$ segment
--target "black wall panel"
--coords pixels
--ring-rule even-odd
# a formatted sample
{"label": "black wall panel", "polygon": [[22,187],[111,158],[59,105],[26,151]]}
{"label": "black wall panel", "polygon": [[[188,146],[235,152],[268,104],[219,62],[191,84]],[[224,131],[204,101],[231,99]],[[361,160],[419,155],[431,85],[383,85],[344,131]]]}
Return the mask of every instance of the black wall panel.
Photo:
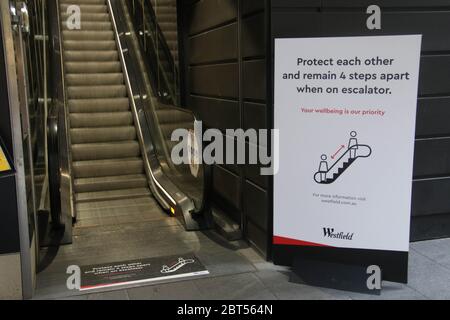
{"label": "black wall panel", "polygon": [[450,185],[450,178],[443,178],[441,179],[429,179],[417,180],[413,182],[412,216],[434,215],[439,214],[448,214],[450,211],[450,199],[449,195]]}
{"label": "black wall panel", "polygon": [[[16,253],[20,251],[19,229],[18,218],[18,213],[16,195],[16,188],[15,175],[0,177],[0,254]],[[9,100],[6,73],[4,52],[2,35],[2,31],[0,27],[0,136],[4,143],[8,154],[13,158],[13,147]]]}
{"label": "black wall panel", "polygon": [[[412,210],[413,219],[411,228],[414,239],[421,239],[425,234],[431,237],[442,235],[442,230],[433,221],[445,222],[450,211],[450,73],[450,0],[302,0],[201,0],[182,2],[184,60],[183,65],[186,86],[185,97],[186,105],[197,113],[206,126],[224,130],[228,128],[271,128],[270,72],[268,68],[269,48],[268,28],[270,22],[274,35],[278,37],[292,37],[423,34],[423,53],[421,64],[417,121]],[[267,241],[270,231],[270,178],[259,175],[259,165],[222,165],[214,168],[214,197],[222,200],[235,210],[227,210],[238,223],[244,222],[247,238],[265,254],[269,250]],[[365,28],[366,15],[365,8],[373,3],[382,7],[382,31],[370,31]],[[272,22],[268,18],[267,10],[271,10]],[[433,233],[432,228],[441,230]]]}
{"label": "black wall panel", "polygon": [[417,140],[415,144],[414,171],[414,178],[430,178],[444,176],[450,176],[450,136],[445,138]]}
{"label": "black wall panel", "polygon": [[239,103],[236,101],[223,99],[213,98],[191,95],[190,98],[189,105],[194,112],[199,115],[204,124],[205,125],[211,128],[217,128],[222,130],[228,128],[238,128],[240,123],[239,110]]}
{"label": "black wall panel", "polygon": [[229,204],[236,208],[239,208],[240,197],[239,190],[240,192],[239,185],[239,177],[235,174],[227,170],[221,166],[218,165],[214,167],[213,174],[214,182],[213,186],[215,191],[219,194],[226,200],[230,203]]}
{"label": "black wall panel", "polygon": [[205,0],[196,2],[192,5],[187,4],[186,9],[182,11],[187,17],[187,25],[183,26],[183,28],[187,28],[189,35],[191,35],[202,32],[227,23],[236,19],[238,10],[237,1],[233,0]]}
{"label": "black wall panel", "polygon": [[250,100],[256,100],[265,101],[267,97],[266,80],[266,62],[265,58],[260,60],[244,61],[243,64],[243,94],[245,99]]}
{"label": "black wall panel", "polygon": [[418,103],[416,130],[416,136],[419,138],[424,138],[440,136],[450,136],[450,97],[427,97],[423,98],[419,98]]}
{"label": "black wall panel", "polygon": [[239,68],[237,63],[227,63],[225,64],[195,66],[191,66],[189,71],[191,88],[191,94],[201,95],[222,98],[237,98],[239,93]]}
{"label": "black wall panel", "polygon": [[245,197],[243,198],[245,211],[247,215],[248,220],[250,221],[262,230],[267,232],[268,224],[268,209],[266,204],[267,202],[267,192],[260,187],[250,182],[246,182],[244,191]]}
{"label": "black wall panel", "polygon": [[243,15],[247,15],[251,13],[253,13],[257,11],[263,11],[265,8],[265,1],[261,0],[243,0],[242,3],[242,11]]}
{"label": "black wall panel", "polygon": [[[192,109],[203,121],[205,126],[222,130],[242,128],[247,129],[270,128],[267,116],[267,71],[268,31],[267,10],[269,1],[263,0],[201,0],[193,2],[179,2],[183,24],[182,44],[184,60],[182,64],[186,85],[184,99],[187,103],[186,107]],[[244,234],[262,253],[267,255],[268,243],[268,198],[267,194],[268,178],[260,175],[258,165],[237,165],[226,164],[215,166],[213,177],[215,205],[220,206],[235,222],[244,227]],[[259,202],[255,207],[246,199]]]}
{"label": "black wall panel", "polygon": [[243,106],[244,110],[244,129],[254,128],[257,129],[269,129],[268,123],[267,116],[267,108],[266,104],[262,103],[249,102],[245,102]]}
{"label": "black wall panel", "polygon": [[422,57],[421,62],[420,70],[419,87],[419,96],[431,96],[450,95],[450,55],[443,54],[445,55],[438,55],[426,56]]}
{"label": "black wall panel", "polygon": [[359,12],[350,13],[342,12],[325,12],[322,14],[317,14],[321,20],[321,30],[329,36],[344,36],[352,33],[355,35],[368,35],[389,34],[393,35],[400,34],[423,34],[423,41],[422,48],[424,52],[446,50],[450,50],[450,35],[447,31],[450,27],[450,12],[432,12],[414,11],[400,12],[396,11],[388,12],[384,12],[382,18],[382,30],[376,31],[361,28],[360,26],[364,26],[366,22],[367,16],[361,9]]}
{"label": "black wall panel", "polygon": [[18,216],[17,205],[16,190],[15,175],[11,175],[6,177],[0,177],[0,198],[1,202],[0,215],[0,254],[4,254],[20,252],[20,244],[19,233]]}
{"label": "black wall panel", "polygon": [[12,131],[9,107],[8,91],[6,75],[5,60],[2,35],[2,32],[0,32],[0,91],[0,135],[7,148],[7,151],[12,157],[13,153]]}
{"label": "black wall panel", "polygon": [[[437,9],[444,9],[450,7],[448,0],[387,0],[379,0],[375,1],[371,0],[321,0],[324,8],[330,7],[349,8],[363,8],[373,4],[376,4],[384,8],[417,8],[428,9],[428,10],[436,8]],[[289,0],[294,1],[296,0]]]}
{"label": "black wall panel", "polygon": [[[190,43],[190,64],[195,64],[220,61],[237,59],[238,54],[237,41],[237,23],[227,25],[198,35],[191,38]],[[214,43],[214,45],[210,44]]]}
{"label": "black wall panel", "polygon": [[[242,54],[244,58],[260,56],[265,56],[266,52],[266,40],[265,33],[261,31],[261,26],[264,26],[265,17],[264,12],[259,12],[258,14],[252,15],[244,19],[242,25]],[[259,1],[262,3],[264,1]]]}
{"label": "black wall panel", "polygon": [[446,214],[442,214],[440,215],[435,215],[417,216],[412,219],[411,226],[411,234],[416,236],[412,239],[416,241],[448,237],[448,231],[450,228],[450,215]]}

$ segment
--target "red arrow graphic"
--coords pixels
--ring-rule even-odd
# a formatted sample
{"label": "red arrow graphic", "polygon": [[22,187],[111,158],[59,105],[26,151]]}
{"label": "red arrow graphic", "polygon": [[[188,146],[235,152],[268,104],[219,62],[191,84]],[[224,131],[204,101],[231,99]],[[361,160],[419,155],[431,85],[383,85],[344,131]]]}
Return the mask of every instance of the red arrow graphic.
{"label": "red arrow graphic", "polygon": [[331,156],[332,159],[336,159],[335,158],[340,152],[342,150],[345,148],[345,145],[341,145],[337,152]]}

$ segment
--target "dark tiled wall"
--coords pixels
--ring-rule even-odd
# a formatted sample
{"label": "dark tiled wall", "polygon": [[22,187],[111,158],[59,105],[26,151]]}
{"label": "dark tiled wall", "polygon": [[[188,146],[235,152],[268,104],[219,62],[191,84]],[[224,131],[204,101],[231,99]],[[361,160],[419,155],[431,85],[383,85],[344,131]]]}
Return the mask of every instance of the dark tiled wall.
{"label": "dark tiled wall", "polygon": [[[261,0],[202,0],[198,1],[179,1],[181,25],[182,53],[185,85],[184,96],[186,106],[195,112],[207,127],[220,129],[253,128],[261,129],[268,128],[267,83],[268,22],[266,18],[269,1]],[[269,235],[269,218],[268,179],[259,175],[259,168],[254,166],[218,165],[213,168],[214,194],[215,203],[223,208],[238,224],[244,223],[246,236],[262,253],[267,254]],[[257,148],[258,146],[250,144],[247,148]],[[266,148],[265,142],[258,147]]]}

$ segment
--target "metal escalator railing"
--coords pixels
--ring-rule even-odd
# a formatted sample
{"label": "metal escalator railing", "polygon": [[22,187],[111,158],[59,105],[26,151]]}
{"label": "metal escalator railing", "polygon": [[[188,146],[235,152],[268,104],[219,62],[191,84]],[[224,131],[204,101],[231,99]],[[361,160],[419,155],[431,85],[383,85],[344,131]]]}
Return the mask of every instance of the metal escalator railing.
{"label": "metal escalator railing", "polygon": [[152,71],[151,84],[154,91],[157,95],[161,102],[167,104],[180,105],[180,81],[178,67],[173,58],[172,54],[165,37],[157,21],[155,12],[150,0],[126,0],[127,6],[135,28],[136,33],[138,37],[139,44],[145,57],[145,62]]}
{"label": "metal escalator railing", "polygon": [[[189,194],[199,208],[203,206],[205,202],[206,194],[201,194],[198,187],[194,187],[204,172],[203,186],[209,186],[210,180],[210,166],[202,166],[195,182],[188,178],[189,166],[183,165],[175,165],[170,158],[175,143],[171,141],[171,135],[174,129],[193,130],[193,123],[197,120],[191,111],[175,106],[179,101],[179,92],[177,91],[174,98],[170,95],[161,94],[161,85],[169,83],[167,87],[178,88],[178,73],[176,64],[174,64],[172,55],[161,30],[156,20],[151,1],[139,1],[121,0],[124,9],[134,48],[138,55],[140,71],[144,76],[147,93],[155,98],[146,106],[148,114],[151,114],[155,137],[160,136],[154,142],[157,156],[167,176]],[[160,71],[166,69],[165,65],[173,65],[175,76],[173,81],[174,85],[170,85],[171,76],[162,78],[169,81],[161,83]],[[151,50],[163,47],[163,53],[159,54],[155,52],[151,55]],[[203,193],[207,192],[208,187],[204,187]],[[149,25],[154,27],[149,33]],[[148,37],[142,37],[145,33]],[[159,36],[154,36],[155,32]]]}
{"label": "metal escalator railing", "polygon": [[[170,140],[172,129],[183,129],[186,134],[193,130],[196,119],[190,111],[166,104],[160,102],[155,87],[148,88],[145,76],[152,73],[152,69],[142,70],[144,64],[149,69],[152,65],[138,62],[146,59],[146,55],[141,55],[133,39],[133,35],[126,20],[126,12],[122,2],[107,0],[113,20],[113,25],[119,47],[120,57],[126,81],[128,93],[130,98],[135,119],[135,123],[143,150],[144,161],[151,188],[154,195],[164,208],[181,217],[187,230],[196,230],[211,227],[211,221],[208,204],[209,174],[210,168],[200,163],[196,176],[191,173],[189,164],[175,165],[170,156],[175,143]],[[168,123],[160,120],[165,117],[169,119],[169,124],[164,130],[160,128]],[[172,122],[175,118],[180,121]],[[198,149],[202,150],[201,144]]]}
{"label": "metal escalator railing", "polygon": [[49,185],[51,208],[52,225],[60,228],[65,227],[65,237],[69,242],[71,238],[71,232],[72,220],[74,216],[72,168],[69,148],[70,144],[70,139],[64,77],[60,21],[60,15],[58,1],[48,1],[48,17],[54,17],[49,21],[50,61],[51,89],[50,93],[51,101],[47,126],[48,128],[48,136],[47,138],[48,144]]}

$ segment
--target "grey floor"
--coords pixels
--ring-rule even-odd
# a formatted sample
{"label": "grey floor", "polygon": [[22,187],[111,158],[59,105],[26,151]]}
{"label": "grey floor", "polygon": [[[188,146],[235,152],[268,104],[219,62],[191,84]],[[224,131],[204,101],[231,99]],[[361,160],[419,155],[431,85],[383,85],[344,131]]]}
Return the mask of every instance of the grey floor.
{"label": "grey floor", "polygon": [[[264,260],[251,248],[242,242],[228,243],[215,236],[215,232],[185,232],[177,220],[166,215],[154,204],[151,209],[130,220],[124,209],[116,208],[107,217],[102,210],[102,216],[95,216],[95,212],[81,221],[75,228],[74,244],[60,247],[54,259],[45,270],[38,274],[35,299],[181,299],[346,299],[450,299],[450,239],[446,239],[412,243],[410,248],[409,279],[408,285],[384,282],[381,297],[308,286],[289,282],[290,272],[288,268],[276,266]],[[186,253],[193,251],[209,270],[211,275],[171,282],[159,283],[92,292],[69,291],[66,287],[67,276],[65,272],[68,265],[75,264],[81,265]],[[51,254],[51,250],[43,250],[42,255]]]}

